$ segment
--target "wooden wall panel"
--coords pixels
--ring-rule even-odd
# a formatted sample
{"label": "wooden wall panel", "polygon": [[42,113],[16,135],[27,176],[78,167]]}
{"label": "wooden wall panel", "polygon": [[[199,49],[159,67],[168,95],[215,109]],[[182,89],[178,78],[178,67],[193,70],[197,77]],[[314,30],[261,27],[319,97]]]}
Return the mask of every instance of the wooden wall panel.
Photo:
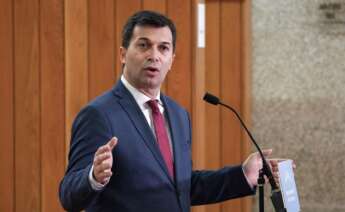
{"label": "wooden wall panel", "polygon": [[[240,13],[241,15],[240,1],[221,1],[221,34],[220,38],[222,46],[227,48],[220,48],[221,54],[221,97],[223,101],[233,106],[238,111],[241,113],[241,65],[241,37],[240,39],[241,32]],[[233,164],[237,164],[241,162],[241,129],[240,124],[234,114],[226,109],[222,109],[221,113],[222,145],[221,143],[222,151],[222,165]],[[237,200],[229,201],[222,205],[222,211],[241,211],[241,199]]]}
{"label": "wooden wall panel", "polygon": [[[191,118],[193,130],[192,133],[192,146],[193,168],[195,170],[201,170],[207,168],[208,159],[206,156],[207,144],[207,140],[206,136],[208,129],[206,131],[206,119],[205,115],[201,115],[206,113],[205,103],[201,100],[204,95],[206,87],[205,83],[206,77],[205,58],[205,48],[201,48],[197,46],[197,41],[198,37],[197,33],[199,29],[197,24],[198,20],[198,0],[192,0],[192,6],[191,18],[192,26],[191,30],[192,32],[191,36],[192,56],[192,66],[191,70],[192,84],[192,107]],[[193,206],[191,212],[206,212],[209,206]]]}
{"label": "wooden wall panel", "polygon": [[[220,52],[221,46],[220,35],[221,31],[220,20],[221,5],[219,1],[206,1],[206,37],[205,60],[205,70],[206,68],[205,84],[206,90],[220,97],[221,89],[221,75],[220,66],[221,68],[220,60],[221,56]],[[204,103],[206,108],[205,117],[207,131],[205,132],[206,136],[206,146],[207,152],[205,153],[206,163],[206,168],[211,169],[216,169],[222,167],[221,140],[221,124],[220,107]],[[221,211],[221,204],[215,204],[213,205],[205,206],[206,211],[212,211],[216,212]]]}
{"label": "wooden wall panel", "polygon": [[88,58],[88,73],[89,81],[88,79],[89,95],[89,99],[92,99],[112,87],[115,81],[115,53],[114,45],[115,47],[114,24],[114,0],[89,0],[89,4],[88,23],[89,21],[88,36],[89,49]]}
{"label": "wooden wall panel", "polygon": [[176,26],[177,30],[176,56],[174,62],[172,69],[168,74],[166,81],[166,93],[178,102],[190,112],[192,108],[191,102],[192,98],[192,82],[191,84],[192,76],[192,51],[193,53],[192,43],[193,27],[191,22],[192,18],[192,1],[178,0],[169,0],[167,8],[167,14],[174,22]]}
{"label": "wooden wall panel", "polygon": [[[250,0],[246,0],[241,2],[241,56],[241,85],[242,90],[240,96],[241,94],[241,108],[242,118],[249,128],[251,125],[251,77],[251,36],[251,9],[252,5]],[[241,161],[245,160],[252,150],[251,145],[251,141],[246,133],[242,128],[241,135]],[[252,211],[252,197],[247,197],[242,199],[242,211]]]}
{"label": "wooden wall panel", "polygon": [[[233,106],[237,111],[241,112],[241,90],[241,66],[240,68],[241,60],[241,48],[240,44],[241,40],[240,35],[241,35],[240,20],[240,4],[235,1],[222,1],[221,6],[221,38],[220,36],[221,46],[225,46],[228,48],[221,48],[221,79],[220,83],[221,87],[221,91],[220,95],[224,102],[226,102]],[[221,114],[223,123],[222,124],[224,134],[222,136],[228,140],[223,140],[222,148],[224,156],[228,156],[222,159],[225,164],[242,162],[240,160],[240,151],[241,147],[240,132],[240,124],[235,116],[227,110],[223,109]],[[229,129],[233,129],[231,133],[229,133]],[[233,152],[232,149],[238,150]]]}
{"label": "wooden wall panel", "polygon": [[0,115],[1,119],[0,124],[0,170],[4,170],[0,176],[0,211],[13,211],[14,207],[14,127],[14,103],[13,96],[14,92],[13,88],[14,84],[13,75],[13,55],[14,51],[13,42],[13,1],[9,0],[2,0],[0,3],[0,77]]}
{"label": "wooden wall panel", "polygon": [[[173,67],[162,89],[169,95],[191,112],[194,130],[193,151],[194,167],[201,169],[212,169],[242,161],[248,152],[250,144],[241,142],[246,136],[240,129],[238,122],[231,113],[217,107],[208,105],[201,100],[205,89],[221,96],[225,102],[230,103],[243,114],[246,121],[250,121],[248,71],[250,67],[248,26],[250,1],[206,0],[206,49],[196,49],[196,8],[199,0],[127,0],[94,0],[52,1],[38,0],[31,1],[17,0],[1,0],[0,5],[0,77],[0,148],[0,169],[8,170],[8,174],[0,176],[0,211],[62,211],[58,198],[58,185],[64,173],[69,146],[71,125],[76,115],[88,101],[113,85],[120,75],[119,48],[121,44],[121,32],[124,23],[130,15],[141,9],[155,10],[168,15],[176,24],[178,33],[176,55]],[[237,201],[193,208],[193,212],[250,211],[250,201]]]}
{"label": "wooden wall panel", "polygon": [[40,1],[40,46],[41,52],[40,61],[40,68],[41,72],[40,77],[41,85],[40,89],[41,97],[41,183],[41,211],[63,211],[59,202],[58,193],[59,182],[64,174],[65,165],[65,110],[64,108],[65,92],[64,54],[64,6],[63,1],[57,0],[50,0],[48,1]]}
{"label": "wooden wall panel", "polygon": [[[206,47],[204,52],[205,76],[205,89],[218,96],[225,102],[231,105],[238,110],[241,114],[245,111],[247,112],[244,117],[247,121],[249,116],[248,107],[250,96],[247,79],[250,66],[248,62],[249,53],[249,37],[242,38],[249,35],[248,29],[249,15],[248,11],[249,1],[206,0]],[[205,107],[205,143],[205,168],[209,169],[213,169],[242,162],[248,155],[250,146],[245,138],[245,134],[241,129],[240,124],[233,113],[224,108],[207,105]],[[234,200],[219,204],[204,206],[201,211],[251,211],[251,203],[250,198],[245,199]],[[245,98],[243,92],[247,92]],[[199,104],[194,101],[193,104]]]}
{"label": "wooden wall panel", "polygon": [[[241,5],[241,22],[242,26],[241,37],[241,79],[242,90],[241,95],[241,106],[243,119],[249,127],[251,124],[251,90],[252,92],[251,83],[251,52],[251,19],[248,17],[251,17],[251,1],[244,1]],[[242,159],[243,161],[246,157],[251,151],[251,142],[248,136],[244,130],[242,130],[242,140],[243,138],[242,147]]]}
{"label": "wooden wall panel", "polygon": [[142,2],[139,0],[127,0],[125,4],[123,0],[116,0],[115,11],[115,18],[116,24],[115,22],[116,30],[116,47],[115,45],[116,51],[116,77],[118,80],[121,74],[122,70],[122,69],[119,56],[119,48],[121,47],[122,29],[125,23],[129,16],[130,16],[141,9],[142,7]]}
{"label": "wooden wall panel", "polygon": [[[219,1],[208,1],[206,7],[206,24],[207,28],[206,35],[206,41],[207,45],[205,51],[206,74],[205,81],[207,91],[208,91],[215,95],[220,96],[221,91],[220,84],[221,84],[220,61],[221,56],[219,51],[221,47],[220,39],[220,5]],[[205,115],[206,123],[213,123],[207,128],[209,129],[206,133],[206,140],[211,141],[207,143],[208,154],[205,156],[208,158],[207,167],[213,169],[218,168],[221,163],[220,142],[210,142],[213,141],[220,141],[221,138],[220,133],[220,107],[216,107],[207,103],[206,107],[206,111],[207,111]]]}
{"label": "wooden wall panel", "polygon": [[65,1],[65,74],[65,100],[66,138],[66,156],[69,149],[71,125],[76,115],[79,111],[88,101],[88,38],[87,34],[88,30],[88,18],[87,1],[83,0],[74,0],[72,1]]}
{"label": "wooden wall panel", "polygon": [[158,0],[142,0],[143,2],[142,9],[147,10],[152,10],[157,11],[163,14],[167,13],[166,12],[166,8],[167,4],[166,2],[169,0],[162,0],[156,1]]}
{"label": "wooden wall panel", "polygon": [[39,69],[39,0],[28,1],[20,0],[15,0],[14,18],[15,34],[14,36],[15,48],[15,131],[15,203],[16,201],[15,211],[41,211],[40,202],[41,180],[40,171],[41,167],[40,162],[40,150],[41,146],[40,139],[40,92]]}

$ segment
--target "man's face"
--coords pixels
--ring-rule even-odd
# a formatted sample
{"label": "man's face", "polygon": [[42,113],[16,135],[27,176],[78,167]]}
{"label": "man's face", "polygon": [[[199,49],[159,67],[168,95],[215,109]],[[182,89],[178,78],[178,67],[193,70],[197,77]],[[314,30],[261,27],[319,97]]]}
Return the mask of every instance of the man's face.
{"label": "man's face", "polygon": [[140,90],[147,92],[150,94],[156,95],[167,73],[170,69],[174,58],[172,39],[172,34],[168,26],[159,28],[148,26],[135,26],[130,43],[127,49],[123,47],[120,48],[120,52],[121,62],[124,66],[123,74],[130,84]]}

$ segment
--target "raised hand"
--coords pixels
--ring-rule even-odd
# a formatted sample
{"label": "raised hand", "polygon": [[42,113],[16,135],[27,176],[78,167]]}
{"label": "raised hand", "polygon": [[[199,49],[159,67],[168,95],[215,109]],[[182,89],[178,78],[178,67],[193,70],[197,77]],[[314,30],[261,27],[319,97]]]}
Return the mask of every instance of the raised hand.
{"label": "raised hand", "polygon": [[[243,164],[243,169],[246,176],[249,184],[252,186],[256,186],[259,174],[259,171],[262,167],[262,160],[260,154],[257,152],[255,152],[250,155]],[[272,153],[272,149],[267,149],[269,150],[263,150],[262,152],[265,158],[266,158]]]}
{"label": "raised hand", "polygon": [[113,163],[113,157],[112,152],[113,148],[117,145],[117,138],[113,137],[108,143],[98,148],[95,154],[93,164],[93,176],[96,181],[102,184],[104,184],[109,181],[111,176],[112,176],[112,172],[111,170]]}

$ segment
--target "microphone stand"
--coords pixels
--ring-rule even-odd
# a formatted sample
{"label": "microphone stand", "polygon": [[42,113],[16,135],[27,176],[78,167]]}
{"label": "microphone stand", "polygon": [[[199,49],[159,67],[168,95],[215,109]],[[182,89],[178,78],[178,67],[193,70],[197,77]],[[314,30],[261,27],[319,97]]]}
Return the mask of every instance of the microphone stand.
{"label": "microphone stand", "polygon": [[258,184],[259,190],[259,212],[264,212],[264,189],[265,181],[264,176],[263,169],[260,169],[259,172]]}
{"label": "microphone stand", "polygon": [[252,135],[248,129],[235,109],[234,109],[228,105],[221,102],[218,97],[208,93],[206,93],[203,99],[209,103],[216,105],[219,104],[229,109],[235,114],[238,119],[258,151],[261,157],[263,166],[259,171],[258,185],[259,187],[259,206],[260,212],[264,212],[264,187],[265,181],[264,176],[265,174],[268,179],[272,189],[271,194],[271,199],[276,212],[286,212],[283,201],[281,192],[274,179],[273,175],[269,166],[260,148]]}

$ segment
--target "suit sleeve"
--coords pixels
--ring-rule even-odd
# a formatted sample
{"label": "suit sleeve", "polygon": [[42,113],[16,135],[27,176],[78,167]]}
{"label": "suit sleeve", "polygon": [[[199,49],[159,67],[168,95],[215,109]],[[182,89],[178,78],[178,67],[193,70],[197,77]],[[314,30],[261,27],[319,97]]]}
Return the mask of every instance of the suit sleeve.
{"label": "suit sleeve", "polygon": [[94,155],[97,149],[102,145],[106,144],[111,139],[112,134],[105,118],[98,110],[90,106],[86,106],[78,115],[73,123],[68,166],[65,175],[60,184],[59,193],[60,200],[64,208],[69,211],[79,211],[86,208],[99,193],[99,192],[93,190],[89,182],[88,177],[89,172],[92,165]]}
{"label": "suit sleeve", "polygon": [[[246,196],[255,194],[255,190],[252,189],[248,183],[245,176],[241,165],[236,166],[227,167],[217,170],[212,170],[192,171],[191,178],[191,187],[190,191],[191,205],[198,205],[215,203],[227,200]],[[189,137],[191,142],[191,127],[188,113],[187,115],[189,124]]]}
{"label": "suit sleeve", "polygon": [[227,200],[246,196],[254,194],[256,192],[249,185],[244,175],[241,164],[240,166],[226,167],[218,170],[212,171],[192,171],[191,188],[191,205],[198,205],[215,203]]}

